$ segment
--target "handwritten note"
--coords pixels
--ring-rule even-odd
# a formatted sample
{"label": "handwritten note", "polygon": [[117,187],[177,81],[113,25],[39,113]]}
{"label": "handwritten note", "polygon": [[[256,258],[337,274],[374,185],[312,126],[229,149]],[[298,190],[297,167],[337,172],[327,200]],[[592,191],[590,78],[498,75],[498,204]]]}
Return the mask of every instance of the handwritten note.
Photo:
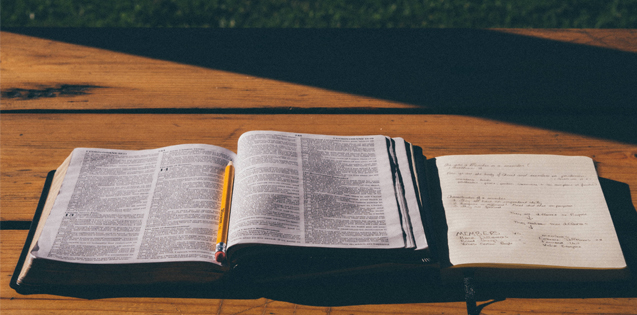
{"label": "handwritten note", "polygon": [[466,155],[462,156],[448,156],[436,158],[440,179],[443,202],[447,219],[450,259],[453,264],[506,264],[539,265],[590,268],[621,268],[625,264],[592,160],[586,157],[578,157],[546,155]]}

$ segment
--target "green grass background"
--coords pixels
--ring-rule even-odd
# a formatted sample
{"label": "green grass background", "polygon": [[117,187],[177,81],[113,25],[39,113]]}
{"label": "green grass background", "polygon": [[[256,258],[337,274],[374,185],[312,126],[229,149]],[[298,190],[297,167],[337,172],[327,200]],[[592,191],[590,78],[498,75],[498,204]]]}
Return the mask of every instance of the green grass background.
{"label": "green grass background", "polygon": [[327,0],[323,1],[301,0],[259,0],[245,1],[217,0],[1,0],[1,27],[202,27],[243,28],[247,27],[316,28],[382,28],[405,27],[447,27],[488,28],[492,27],[539,28],[633,28],[637,26],[637,0],[564,0],[560,1],[538,0],[505,1],[501,0],[468,1],[454,0],[381,0],[359,1]]}

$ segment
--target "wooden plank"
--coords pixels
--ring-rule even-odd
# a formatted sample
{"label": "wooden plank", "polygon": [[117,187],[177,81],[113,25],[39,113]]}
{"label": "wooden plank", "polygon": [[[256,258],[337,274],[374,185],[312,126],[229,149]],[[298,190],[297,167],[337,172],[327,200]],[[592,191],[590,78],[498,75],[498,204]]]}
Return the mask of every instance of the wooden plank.
{"label": "wooden plank", "polygon": [[619,50],[629,52],[637,53],[637,30],[633,29],[496,29],[499,31],[511,34],[515,34],[552,40],[577,44],[593,46]]}
{"label": "wooden plank", "polygon": [[[367,108],[412,108],[416,106],[353,95],[269,79],[142,57],[95,48],[10,33],[2,32],[2,54],[0,58],[2,66],[2,90],[5,94],[0,109],[5,110],[34,109],[59,109],[74,110],[97,109],[165,108],[337,108],[344,107]],[[28,92],[15,89],[32,90],[32,97]],[[14,95],[5,95],[12,90]]]}
{"label": "wooden plank", "polygon": [[[559,107],[585,109],[608,110],[622,108],[630,97],[632,85],[625,81],[635,80],[623,67],[634,65],[634,58],[622,52],[637,52],[637,32],[633,30],[511,30],[424,30],[402,31],[395,36],[389,31],[367,36],[364,45],[383,50],[368,59],[353,44],[341,52],[338,42],[327,42],[343,56],[324,56],[327,60],[305,60],[322,57],[297,47],[292,56],[301,60],[287,62],[288,55],[282,54],[271,71],[262,70],[270,65],[266,62],[256,62],[253,68],[239,65],[222,71],[213,67],[224,63],[205,64],[206,52],[198,50],[189,57],[203,59],[200,66],[191,65],[52,40],[2,32],[2,110],[83,110],[196,108],[213,110],[257,108],[262,109],[310,108],[317,109],[408,109],[442,113],[446,110],[517,109],[551,110]],[[527,37],[568,43],[595,48],[574,50],[572,45],[545,46],[546,42],[523,40]],[[350,60],[357,65],[343,70],[342,60]],[[153,50],[167,49],[161,43],[149,42]],[[374,38],[381,40],[381,44],[400,47],[373,47]],[[178,47],[187,53],[199,47]],[[617,80],[616,84],[606,86],[603,81]],[[348,39],[357,40],[356,34],[347,33]],[[252,54],[246,62],[251,62],[260,56]],[[180,53],[173,53],[169,58],[178,59]],[[105,35],[97,29],[91,31],[98,35]],[[185,43],[194,46],[201,43],[194,41]],[[572,89],[573,85],[587,87],[583,89]],[[321,79],[304,79],[317,76],[319,71]],[[278,35],[277,41],[285,39],[285,35]],[[206,46],[221,50],[227,47]],[[603,94],[602,101],[594,98]],[[238,50],[233,55],[246,53]]]}
{"label": "wooden plank", "polygon": [[[525,126],[477,117],[446,115],[204,115],[79,114],[3,114],[1,130],[2,143],[1,176],[1,220],[31,220],[47,173],[56,168],[75,147],[93,147],[119,149],[145,149],[185,143],[206,143],[220,146],[236,151],[236,142],[242,133],[252,130],[274,130],[322,134],[347,135],[360,135],[381,134],[393,137],[401,137],[422,147],[427,157],[455,154],[521,153],[577,155],[589,156],[595,159],[601,177],[625,183],[630,186],[633,203],[637,198],[637,145],[534,127]],[[625,120],[621,116],[611,116],[605,118],[618,123]],[[582,119],[577,116],[567,116],[564,121]]]}
{"label": "wooden plank", "polygon": [[[0,251],[2,257],[0,273],[3,280],[0,289],[0,298],[3,314],[29,314],[34,313],[67,314],[101,314],[105,313],[132,314],[142,313],[165,314],[198,314],[205,313],[228,314],[398,314],[461,314],[466,312],[464,302],[432,303],[410,303],[334,306],[317,306],[298,304],[264,298],[248,299],[162,298],[108,298],[89,300],[71,297],[44,294],[28,295],[20,295],[10,288],[8,284],[26,236],[26,231],[6,231],[0,231],[1,244]],[[508,298],[500,301],[487,300],[478,303],[484,307],[481,313],[516,314],[633,314],[637,306],[637,298],[607,298],[535,299]],[[311,288],[307,288],[309,294],[315,291]]]}

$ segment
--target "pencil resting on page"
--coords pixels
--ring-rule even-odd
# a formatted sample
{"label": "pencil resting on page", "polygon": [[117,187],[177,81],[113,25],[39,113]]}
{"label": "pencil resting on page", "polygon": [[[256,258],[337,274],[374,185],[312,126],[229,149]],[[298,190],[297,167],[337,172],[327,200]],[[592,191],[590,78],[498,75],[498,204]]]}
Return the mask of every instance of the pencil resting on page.
{"label": "pencil resting on page", "polygon": [[234,167],[231,160],[226,167],[224,175],[222,198],[221,203],[219,217],[219,224],[217,238],[217,243],[215,251],[215,260],[221,263],[225,261],[226,257],[226,251],[229,219],[234,175]]}

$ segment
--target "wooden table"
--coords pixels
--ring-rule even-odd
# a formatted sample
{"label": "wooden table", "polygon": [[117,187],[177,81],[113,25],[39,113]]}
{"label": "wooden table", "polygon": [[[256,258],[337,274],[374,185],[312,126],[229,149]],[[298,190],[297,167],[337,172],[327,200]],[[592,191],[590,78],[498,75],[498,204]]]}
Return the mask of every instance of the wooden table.
{"label": "wooden table", "polygon": [[[22,247],[48,170],[55,169],[76,146],[122,149],[146,149],[182,143],[208,143],[236,150],[236,141],[243,132],[259,129],[338,135],[380,134],[403,138],[422,147],[427,158],[450,154],[529,153],[591,156],[596,161],[600,177],[628,185],[625,194],[634,209],[637,198],[637,62],[637,30],[296,30],[10,29],[2,32],[1,71],[2,94],[1,113],[1,275],[0,308],[3,313],[93,313],[342,314],[375,314],[466,313],[464,302],[454,297],[433,300],[416,292],[404,297],[334,299],[327,288],[310,287],[298,289],[313,299],[296,299],[279,294],[274,298],[265,290],[262,298],[138,297],[112,297],[94,300],[54,295],[18,295],[8,284]],[[502,299],[480,301],[481,314],[558,314],[569,313],[637,314],[637,291],[634,286],[597,293],[550,293],[528,290],[523,294],[505,294]]]}

